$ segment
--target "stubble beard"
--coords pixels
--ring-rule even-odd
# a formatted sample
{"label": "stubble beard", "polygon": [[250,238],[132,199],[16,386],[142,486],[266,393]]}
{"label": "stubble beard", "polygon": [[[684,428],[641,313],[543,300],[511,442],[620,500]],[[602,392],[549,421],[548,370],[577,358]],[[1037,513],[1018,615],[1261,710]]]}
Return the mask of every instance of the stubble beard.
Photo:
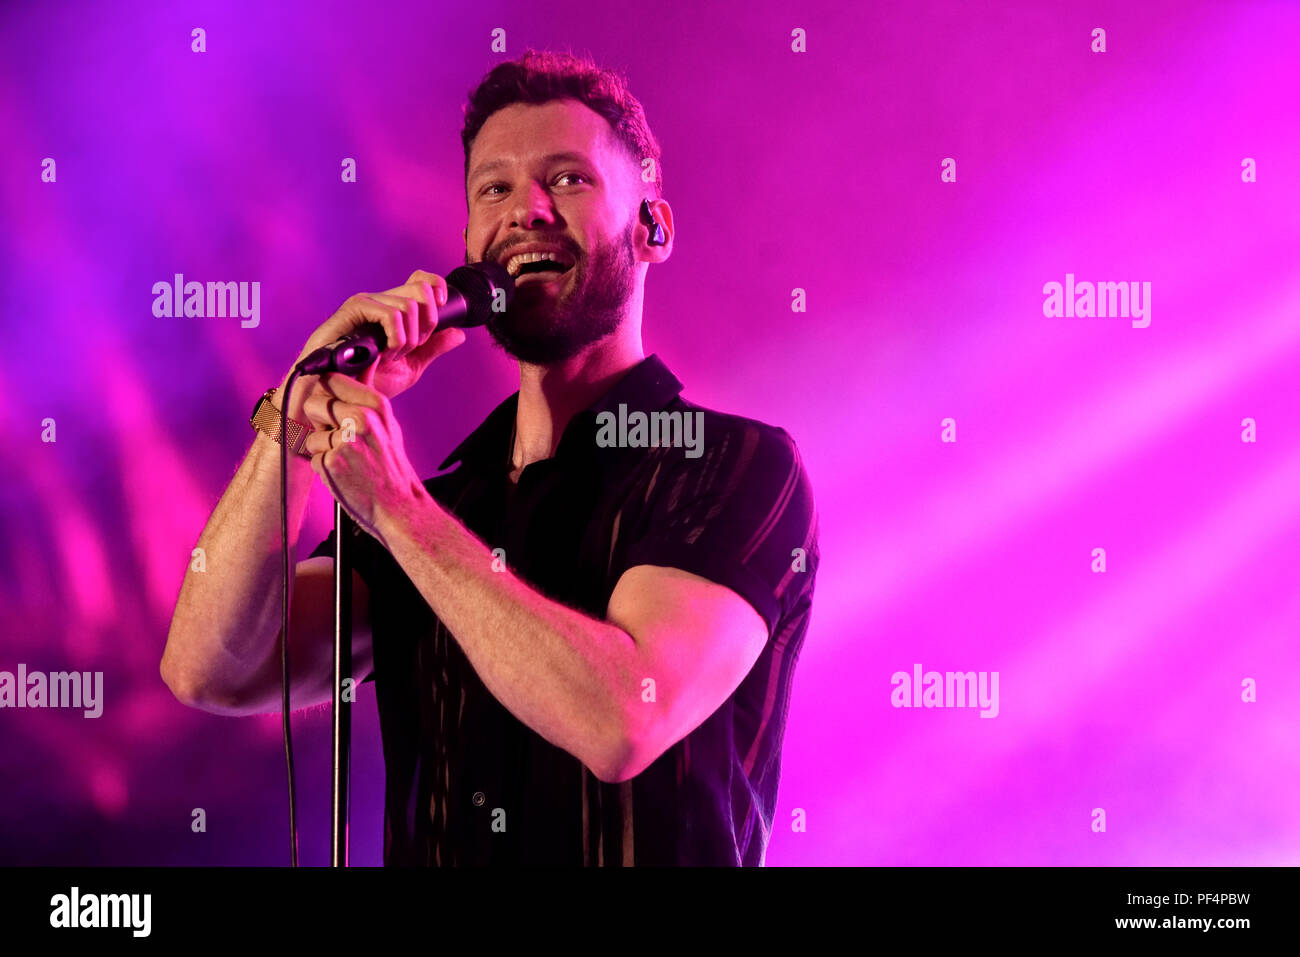
{"label": "stubble beard", "polygon": [[[624,321],[627,304],[634,292],[635,275],[632,243],[635,221],[630,221],[619,241],[597,250],[593,257],[577,256],[572,270],[572,286],[557,300],[548,299],[546,294],[532,290],[529,283],[518,288],[510,310],[489,316],[487,328],[497,345],[517,360],[536,365],[548,365],[573,358],[587,347],[614,333]],[[570,280],[568,273],[561,282]]]}

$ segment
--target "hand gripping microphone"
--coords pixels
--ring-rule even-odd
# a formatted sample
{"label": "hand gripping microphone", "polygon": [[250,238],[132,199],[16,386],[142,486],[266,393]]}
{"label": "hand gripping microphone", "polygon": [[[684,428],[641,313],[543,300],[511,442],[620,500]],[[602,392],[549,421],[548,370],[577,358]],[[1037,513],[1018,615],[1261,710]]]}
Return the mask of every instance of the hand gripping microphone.
{"label": "hand gripping microphone", "polygon": [[[502,299],[499,309],[508,309],[514,297],[515,282],[503,266],[493,261],[483,261],[456,268],[446,278],[448,289],[447,303],[437,309],[437,330],[451,327],[464,328],[486,325],[498,299]],[[375,362],[388,343],[381,324],[367,323],[334,343],[316,350],[299,363],[297,370],[300,375],[318,375],[329,372],[339,372],[353,377]]]}

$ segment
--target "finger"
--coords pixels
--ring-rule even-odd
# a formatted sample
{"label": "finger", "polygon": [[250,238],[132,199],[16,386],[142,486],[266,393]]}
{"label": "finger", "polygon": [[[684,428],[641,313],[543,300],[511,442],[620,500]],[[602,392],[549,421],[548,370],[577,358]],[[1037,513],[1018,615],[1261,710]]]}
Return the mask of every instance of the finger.
{"label": "finger", "polygon": [[321,429],[310,432],[302,447],[307,453],[313,456],[313,465],[315,462],[315,456],[326,452],[333,448],[335,429]]}
{"label": "finger", "polygon": [[382,414],[373,409],[365,406],[354,405],[335,398],[331,398],[326,412],[313,419],[313,435],[318,433],[327,435],[331,441],[324,448],[335,448],[339,443],[333,440],[333,433],[340,432],[347,441],[355,441],[357,437],[370,433],[376,426]]}
{"label": "finger", "polygon": [[406,321],[400,310],[378,300],[372,294],[362,293],[349,298],[340,311],[365,321],[377,323],[383,328],[387,341],[387,350],[402,350],[406,345]]}
{"label": "finger", "polygon": [[414,348],[423,342],[426,337],[436,329],[438,322],[438,309],[446,305],[448,297],[448,287],[444,279],[431,273],[417,271],[407,283],[386,293],[397,296],[415,298],[421,303],[418,331]]}
{"label": "finger", "polygon": [[415,270],[407,280],[406,286],[417,285],[429,285],[432,289],[435,297],[431,300],[436,307],[446,306],[448,295],[448,286],[445,278],[434,273],[422,270]]}
{"label": "finger", "polygon": [[408,355],[408,359],[412,364],[417,372],[421,372],[429,364],[442,355],[465,342],[467,337],[465,330],[455,327],[448,328],[435,332],[421,345],[411,351]]}
{"label": "finger", "polygon": [[300,422],[305,422],[304,411],[305,405],[313,396],[320,392],[318,377],[314,375],[299,377],[292,387],[292,402],[294,411],[290,418]]}
{"label": "finger", "polygon": [[360,375],[357,377],[360,382],[368,387],[374,388],[374,382],[379,365],[379,362],[373,362],[361,371]]}
{"label": "finger", "polygon": [[419,293],[418,298],[423,305],[421,312],[418,345],[423,345],[429,336],[436,330],[438,323],[439,308],[446,303],[446,288],[444,284],[441,288],[442,299],[438,299],[440,291],[427,281],[422,280],[418,283]]}
{"label": "finger", "polygon": [[341,422],[337,406],[340,402],[339,398],[323,387],[315,391],[308,398],[303,406],[303,412],[307,417],[308,421],[313,427],[322,429],[336,427]]}
{"label": "finger", "polygon": [[393,356],[401,355],[407,347],[407,320],[405,314],[405,304],[403,300],[390,298],[380,292],[379,294],[367,294],[368,303],[377,312],[382,314],[385,320],[382,324],[387,337],[385,352]]}
{"label": "finger", "polygon": [[[370,423],[376,419],[378,413],[373,409],[336,400],[338,403],[333,410],[338,426],[332,431],[341,432],[347,441],[353,441],[355,437],[370,432]],[[335,442],[332,447],[337,447],[339,443]]]}
{"label": "finger", "polygon": [[[369,409],[382,412],[387,412],[389,401],[383,394],[351,377],[335,372],[325,374],[320,377],[323,388],[349,406],[359,409]],[[335,410],[342,415],[342,409]]]}
{"label": "finger", "polygon": [[434,273],[417,269],[402,285],[382,291],[386,294],[405,296],[427,284],[435,290],[435,305],[442,305],[446,303],[447,284],[444,278]]}
{"label": "finger", "polygon": [[396,349],[391,346],[386,350],[391,358],[400,358],[422,342],[419,332],[421,324],[421,313],[424,308],[418,299],[413,296],[404,296],[385,293],[373,294],[372,298],[396,311],[395,318],[399,317],[402,325],[403,339],[402,345]]}

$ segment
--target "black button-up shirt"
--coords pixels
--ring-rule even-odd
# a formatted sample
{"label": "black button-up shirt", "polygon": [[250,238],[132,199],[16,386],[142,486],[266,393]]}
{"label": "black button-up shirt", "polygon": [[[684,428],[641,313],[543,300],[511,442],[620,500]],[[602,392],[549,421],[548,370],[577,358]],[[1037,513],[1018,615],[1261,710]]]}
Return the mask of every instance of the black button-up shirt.
{"label": "black button-up shirt", "polygon": [[[739,687],[711,716],[630,781],[602,783],[580,761],[519,721],[488,692],[454,639],[388,551],[352,524],[354,566],[369,587],[375,685],[386,770],[384,862],[388,865],[589,865],[762,865],[773,822],[783,735],[794,667],[808,624],[818,559],[817,522],[811,489],[796,446],[784,429],[702,408],[680,398],[681,384],[654,354],[631,369],[596,404],[570,421],[552,458],[530,464],[512,483],[510,456],[518,393],[501,403],[439,467],[460,466],[423,483],[431,496],[499,554],[510,569],[546,596],[602,620],[619,576],[637,564],[675,567],[728,587],[750,603],[768,624],[768,642]],[[636,418],[666,412],[693,428],[662,433],[657,448]],[[333,532],[312,554],[333,555]]]}

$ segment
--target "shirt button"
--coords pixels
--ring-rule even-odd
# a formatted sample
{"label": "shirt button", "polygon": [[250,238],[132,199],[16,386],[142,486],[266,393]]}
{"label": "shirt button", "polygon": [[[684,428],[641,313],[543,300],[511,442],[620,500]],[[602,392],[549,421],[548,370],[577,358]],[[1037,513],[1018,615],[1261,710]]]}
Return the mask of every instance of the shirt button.
{"label": "shirt button", "polygon": [[480,791],[475,791],[472,797],[472,801],[475,806],[482,806],[485,802],[485,797],[484,793]]}

